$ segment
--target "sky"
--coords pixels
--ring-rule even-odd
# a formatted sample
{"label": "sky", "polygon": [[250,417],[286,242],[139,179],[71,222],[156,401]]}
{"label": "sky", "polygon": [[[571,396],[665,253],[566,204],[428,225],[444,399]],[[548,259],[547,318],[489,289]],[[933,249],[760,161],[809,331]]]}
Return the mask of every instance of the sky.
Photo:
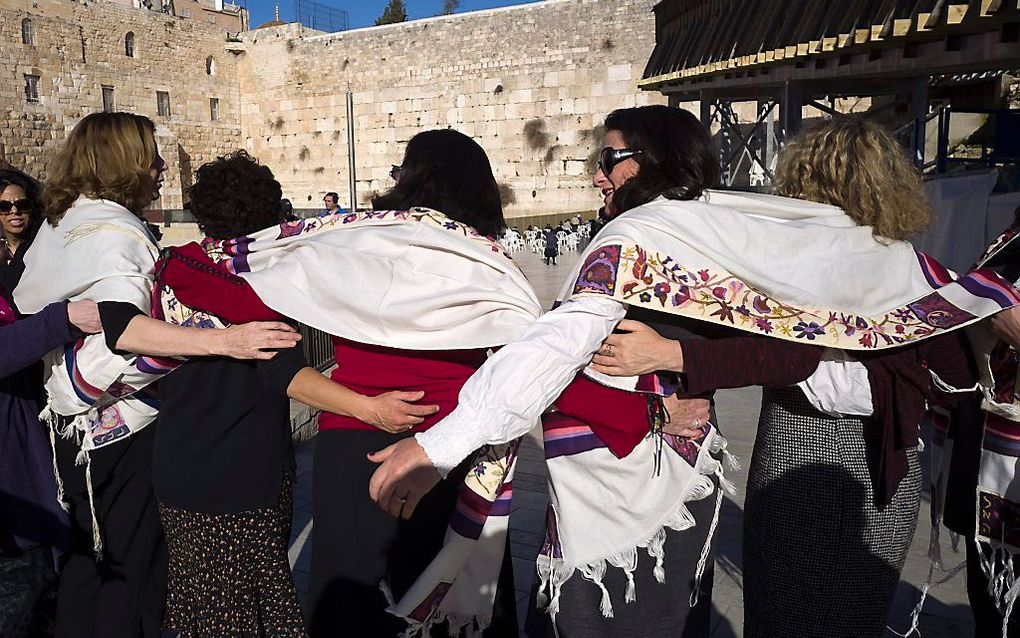
{"label": "sky", "polygon": [[[389,0],[314,0],[322,4],[347,11],[349,15],[350,28],[372,26],[387,4]],[[434,16],[442,10],[444,0],[404,0],[408,15],[408,20]],[[254,27],[272,19],[274,11],[274,0],[246,0],[250,15],[250,24]],[[457,13],[528,3],[536,0],[461,0]],[[279,0],[281,17],[285,21],[293,21],[295,14],[295,0]],[[245,0],[232,0],[243,5]]]}

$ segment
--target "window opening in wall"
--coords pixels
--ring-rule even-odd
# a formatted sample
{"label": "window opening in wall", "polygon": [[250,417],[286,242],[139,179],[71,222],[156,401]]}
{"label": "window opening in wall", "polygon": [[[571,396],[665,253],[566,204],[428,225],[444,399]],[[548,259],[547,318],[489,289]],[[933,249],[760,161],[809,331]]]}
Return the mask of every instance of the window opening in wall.
{"label": "window opening in wall", "polygon": [[35,34],[33,22],[30,19],[26,18],[22,20],[21,27],[21,31],[23,44],[31,46],[35,46]]}
{"label": "window opening in wall", "polygon": [[218,98],[210,98],[209,102],[210,108],[210,118],[213,122],[218,120],[218,112],[219,102]]}
{"label": "window opening in wall", "polygon": [[191,17],[191,13],[190,9],[185,8],[181,8],[183,9],[180,9],[180,14],[182,17],[189,18]]}
{"label": "window opening in wall", "polygon": [[170,100],[169,93],[164,91],[156,91],[157,101],[157,115],[163,117],[170,117],[171,113],[170,108]]}
{"label": "window opening in wall", "polygon": [[207,75],[215,75],[216,68],[215,67],[215,61],[212,55],[206,58],[206,71]]}
{"label": "window opening in wall", "polygon": [[102,97],[103,111],[107,112],[111,112],[115,111],[114,92],[114,88],[111,86],[104,86],[102,88]]}
{"label": "window opening in wall", "polygon": [[132,32],[128,32],[125,36],[124,44],[125,48],[125,55],[128,57],[135,57],[135,34]]}
{"label": "window opening in wall", "polygon": [[25,90],[26,100],[29,102],[40,102],[39,89],[39,84],[40,76],[34,75],[29,75],[25,74]]}

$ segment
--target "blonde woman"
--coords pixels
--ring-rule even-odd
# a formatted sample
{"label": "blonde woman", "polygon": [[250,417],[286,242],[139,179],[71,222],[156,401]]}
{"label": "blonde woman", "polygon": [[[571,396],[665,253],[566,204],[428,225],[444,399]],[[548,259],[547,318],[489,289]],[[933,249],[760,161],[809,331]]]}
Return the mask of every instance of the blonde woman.
{"label": "blonde woman", "polygon": [[44,194],[45,222],[25,258],[26,270],[14,296],[20,311],[32,315],[54,301],[88,299],[97,301],[104,334],[85,337],[46,355],[48,402],[43,414],[52,431],[59,495],[69,506],[73,538],[60,578],[57,625],[58,636],[158,636],[163,615],[166,572],[166,554],[151,478],[153,427],[158,405],[146,386],[175,365],[173,361],[128,354],[137,351],[156,356],[224,355],[239,358],[269,359],[275,355],[260,348],[291,348],[299,338],[287,324],[252,324],[220,330],[175,327],[148,317],[154,264],[160,248],[139,214],[158,196],[165,165],[157,150],[154,124],[146,117],[125,113],[98,113],[87,116],[76,126],[52,164]]}
{"label": "blonde woman", "polygon": [[[818,334],[805,332],[804,345],[754,336],[743,336],[700,342],[666,340],[637,322],[623,322],[619,328],[630,332],[610,337],[595,360],[599,371],[620,376],[658,370],[684,373],[690,394],[751,385],[765,385],[754,451],[749,470],[744,517],[744,603],[746,636],[884,636],[887,617],[917,522],[921,479],[917,448],[918,427],[927,400],[936,398],[928,369],[955,387],[972,387],[975,379],[959,332],[882,353],[844,353],[808,345]],[[878,126],[861,119],[835,118],[793,139],[780,156],[775,179],[777,194],[841,207],[856,226],[870,227],[875,238],[886,246],[901,242],[926,228],[931,216],[919,173],[895,138]],[[773,387],[777,370],[813,369],[820,358],[829,362],[821,383]],[[907,273],[875,272],[875,280],[905,278]],[[919,254],[939,276],[946,276],[939,265]],[[856,291],[862,296],[882,294],[877,288]],[[853,333],[854,322],[845,328],[849,337],[864,337]],[[816,266],[839,269],[839,262]],[[831,409],[823,413],[817,406],[828,403]]]}

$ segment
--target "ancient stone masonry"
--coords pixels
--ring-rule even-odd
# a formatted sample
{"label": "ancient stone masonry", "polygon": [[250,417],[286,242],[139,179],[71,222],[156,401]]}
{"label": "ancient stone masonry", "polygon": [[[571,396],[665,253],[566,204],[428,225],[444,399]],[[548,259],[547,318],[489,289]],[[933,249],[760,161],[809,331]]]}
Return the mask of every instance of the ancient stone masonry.
{"label": "ancient stone masonry", "polygon": [[[161,152],[170,164],[162,200],[156,204],[167,209],[182,207],[182,186],[190,183],[192,171],[204,162],[242,146],[238,108],[240,102],[236,55],[228,52],[226,31],[196,21],[104,2],[81,4],[67,0],[0,0],[0,109],[7,121],[0,134],[4,160],[39,177],[45,177],[46,165],[75,123],[86,114],[104,109],[104,88],[115,109],[141,113],[156,121]],[[26,76],[38,77],[38,101],[30,101],[26,92]],[[170,116],[158,115],[157,91],[168,93]],[[211,121],[210,98],[218,99],[218,119]],[[23,20],[30,20],[31,38],[23,38]],[[207,74],[207,59],[214,59],[214,75]],[[133,57],[128,55],[127,40],[133,39]]]}
{"label": "ancient stone masonry", "polygon": [[595,152],[602,146],[600,123],[613,108],[666,101],[659,93],[639,92],[635,87],[654,43],[653,0],[549,0],[532,4],[319,36],[294,24],[244,33],[247,50],[241,57],[240,76],[244,94],[241,107],[242,133],[248,149],[274,169],[296,207],[319,206],[323,192],[335,189],[348,202],[346,90],[354,91],[358,199],[361,203],[393,184],[388,175],[391,165],[400,163],[406,140],[422,129],[452,127],[474,137],[487,151],[506,198],[508,216],[597,209],[601,196],[590,184]]}
{"label": "ancient stone masonry", "polygon": [[[145,114],[157,122],[161,150],[170,167],[159,208],[180,209],[193,173],[202,162],[243,147],[272,168],[297,208],[319,207],[323,192],[336,190],[345,204],[348,199],[346,90],[354,91],[358,193],[360,203],[393,184],[388,175],[391,164],[399,164],[406,141],[420,129],[453,127],[474,137],[488,152],[512,216],[594,210],[601,198],[590,184],[595,152],[601,147],[600,121],[614,108],[665,101],[661,94],[637,91],[636,85],[654,43],[653,0],[555,0],[326,35],[294,24],[246,32],[238,43],[214,25],[101,1],[81,3],[70,0],[0,0],[0,60],[3,64],[0,105],[8,123],[0,132],[0,158],[43,178],[48,160],[80,117],[104,108],[104,92],[115,108]],[[156,92],[167,93],[170,115],[160,115]],[[23,43],[22,22],[30,19],[31,42]],[[128,55],[127,34],[133,34],[133,56]],[[217,99],[215,122],[210,99]]]}

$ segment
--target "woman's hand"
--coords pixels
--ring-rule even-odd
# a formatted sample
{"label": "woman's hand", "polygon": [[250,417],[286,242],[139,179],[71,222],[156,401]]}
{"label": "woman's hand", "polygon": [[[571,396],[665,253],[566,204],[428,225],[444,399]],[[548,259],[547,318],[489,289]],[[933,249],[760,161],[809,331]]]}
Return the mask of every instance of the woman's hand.
{"label": "woman's hand", "polygon": [[439,411],[439,405],[416,405],[426,394],[422,391],[409,392],[399,391],[392,391],[373,397],[365,397],[361,408],[356,416],[361,421],[377,428],[393,434],[406,431],[423,422],[425,417],[433,415]]}
{"label": "woman's hand", "polygon": [[989,319],[993,331],[999,338],[1015,348],[1020,348],[1020,306],[1015,306],[1007,310],[997,313]]}
{"label": "woman's hand", "polygon": [[669,415],[669,422],[663,428],[664,433],[687,438],[699,437],[702,433],[701,428],[709,422],[711,411],[711,403],[707,399],[699,398],[680,398],[674,395],[663,398],[663,404]]}
{"label": "woman's hand", "polygon": [[212,350],[213,354],[237,359],[246,359],[267,360],[273,358],[276,354],[275,350],[290,348],[297,344],[302,338],[295,328],[283,322],[253,322],[244,324],[233,325],[221,330],[205,330],[214,341]]}
{"label": "woman's hand", "polygon": [[72,301],[67,304],[68,321],[82,332],[86,334],[96,334],[102,331],[102,327],[97,303],[93,301],[89,300]]}
{"label": "woman's hand", "polygon": [[622,320],[616,328],[624,333],[615,333],[606,338],[600,350],[592,359],[593,370],[612,376],[635,376],[658,371],[683,372],[683,354],[680,342],[661,337],[655,330],[640,322],[629,320]]}

